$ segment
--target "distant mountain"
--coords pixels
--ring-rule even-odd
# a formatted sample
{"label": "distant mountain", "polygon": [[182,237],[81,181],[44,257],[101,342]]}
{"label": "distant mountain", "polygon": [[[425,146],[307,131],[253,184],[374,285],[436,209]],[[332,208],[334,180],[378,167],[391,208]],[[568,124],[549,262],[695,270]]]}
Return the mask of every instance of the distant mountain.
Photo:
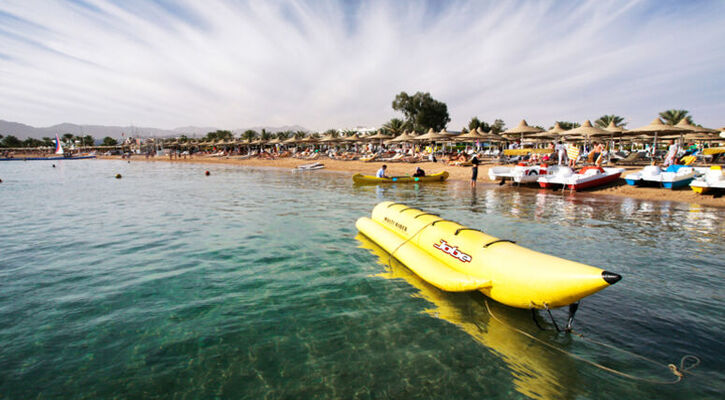
{"label": "distant mountain", "polygon": [[[39,128],[15,122],[0,120],[0,134],[5,136],[12,135],[24,140],[30,137],[40,139],[44,137],[54,137],[56,133],[60,135],[67,133],[79,136],[90,135],[97,139],[101,139],[107,136],[114,138],[120,138],[122,134],[126,136],[159,137],[175,137],[183,134],[192,137],[199,137],[204,136],[208,133],[221,129],[214,127],[197,127],[193,126],[181,127],[169,130],[150,127],[85,125],[81,125],[70,123],[64,123],[48,127]],[[303,127],[295,125],[291,126],[271,127],[255,127],[232,130],[237,136],[249,129],[259,132],[264,129],[272,133],[283,131],[308,131]]]}

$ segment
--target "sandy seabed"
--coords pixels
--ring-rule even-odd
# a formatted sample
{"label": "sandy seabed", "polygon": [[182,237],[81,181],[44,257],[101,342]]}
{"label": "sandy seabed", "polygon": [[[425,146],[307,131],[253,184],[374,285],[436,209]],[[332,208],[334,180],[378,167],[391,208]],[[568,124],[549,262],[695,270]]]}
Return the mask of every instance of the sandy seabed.
{"label": "sandy seabed", "polygon": [[[446,171],[450,173],[449,180],[470,182],[471,174],[471,167],[450,166],[440,163],[427,162],[415,163],[395,163],[334,160],[325,158],[318,160],[306,160],[291,158],[283,158],[271,160],[255,158],[247,159],[203,157],[199,156],[189,159],[171,159],[160,157],[147,159],[143,156],[134,156],[130,161],[185,163],[237,165],[255,167],[270,167],[288,169],[292,169],[304,164],[315,162],[323,163],[326,170],[339,171],[351,175],[360,173],[373,176],[383,163],[387,165],[387,174],[392,176],[401,175],[411,175],[417,167],[421,167],[428,174]],[[710,194],[701,195],[693,192],[689,187],[673,190],[650,187],[634,187],[625,184],[624,180],[620,179],[617,184],[586,190],[585,193],[626,197],[644,200],[681,202],[716,207],[725,207],[725,196],[714,196]],[[487,170],[497,164],[483,164],[479,166],[478,186],[496,185],[499,183],[490,181]],[[121,156],[101,156],[100,159],[111,159],[120,160]],[[521,187],[521,190],[540,190],[535,186]],[[638,170],[643,167],[623,167],[629,172]]]}

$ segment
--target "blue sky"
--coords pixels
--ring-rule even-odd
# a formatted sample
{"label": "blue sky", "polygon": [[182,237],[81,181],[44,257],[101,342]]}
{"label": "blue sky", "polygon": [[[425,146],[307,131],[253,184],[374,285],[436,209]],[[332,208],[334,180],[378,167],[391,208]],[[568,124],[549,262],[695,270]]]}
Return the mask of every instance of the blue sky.
{"label": "blue sky", "polygon": [[398,115],[390,106],[396,93],[425,91],[447,104],[452,119],[449,130],[459,130],[473,115],[490,122],[499,117],[512,127],[521,119],[547,128],[556,120],[581,121],[607,114],[622,115],[632,128],[649,123],[660,111],[673,108],[689,110],[696,122],[712,128],[725,125],[725,2],[721,1],[371,1],[79,0],[69,1],[3,0],[0,4],[0,118],[40,126],[66,122],[90,124],[153,126],[163,128],[191,125],[233,128],[298,124],[314,130],[379,125]]}

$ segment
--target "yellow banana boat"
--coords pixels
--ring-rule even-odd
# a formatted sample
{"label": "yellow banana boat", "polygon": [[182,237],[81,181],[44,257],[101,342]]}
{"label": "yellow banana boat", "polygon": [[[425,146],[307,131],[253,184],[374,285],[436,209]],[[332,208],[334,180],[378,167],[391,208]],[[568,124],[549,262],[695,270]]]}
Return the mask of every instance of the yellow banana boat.
{"label": "yellow banana boat", "polygon": [[399,203],[382,202],[373,209],[372,218],[362,217],[355,222],[357,229],[426,281],[442,290],[455,292],[479,290],[487,296],[501,303],[514,307],[528,309],[543,309],[560,307],[574,303],[620,280],[622,276],[595,267],[537,252],[517,245],[513,241],[499,239],[479,231]]}
{"label": "yellow banana boat", "polygon": [[398,176],[386,178],[380,178],[373,176],[358,174],[353,175],[352,180],[357,184],[368,184],[391,183],[411,183],[434,182],[440,182],[444,181],[448,178],[449,174],[446,170],[442,172],[419,177],[407,176]]}

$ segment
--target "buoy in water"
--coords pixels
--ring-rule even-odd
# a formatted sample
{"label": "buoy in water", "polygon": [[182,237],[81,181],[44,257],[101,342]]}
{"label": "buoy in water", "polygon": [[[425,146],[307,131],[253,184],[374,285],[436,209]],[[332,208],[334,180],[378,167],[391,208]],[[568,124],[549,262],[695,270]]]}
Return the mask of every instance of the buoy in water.
{"label": "buoy in water", "polygon": [[52,164],[52,168],[56,168],[55,164]]}
{"label": "buoy in water", "polygon": [[205,171],[205,175],[208,176],[210,176],[210,171],[206,170],[208,171]]}
{"label": "buoy in water", "polygon": [[115,177],[117,179],[121,179],[122,177],[123,176],[119,173],[120,174],[116,174]]}

